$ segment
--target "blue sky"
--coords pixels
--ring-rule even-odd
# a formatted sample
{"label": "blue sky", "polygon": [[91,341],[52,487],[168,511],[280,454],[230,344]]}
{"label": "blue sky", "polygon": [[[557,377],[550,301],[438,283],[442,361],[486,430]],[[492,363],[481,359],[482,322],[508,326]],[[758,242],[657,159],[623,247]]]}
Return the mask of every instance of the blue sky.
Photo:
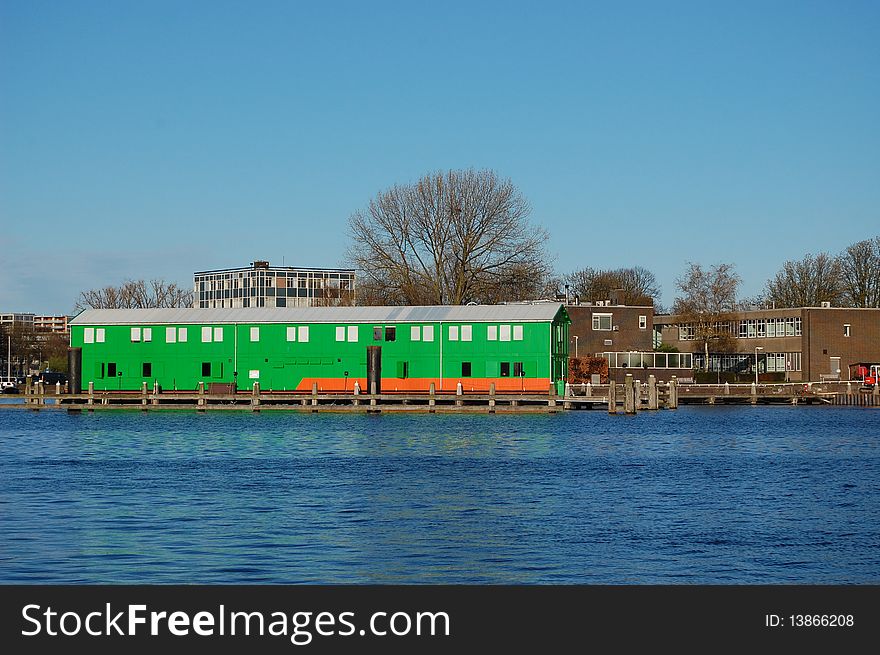
{"label": "blue sky", "polygon": [[556,270],[642,265],[656,272],[668,304],[686,261],[737,263],[744,295],[755,295],[785,260],[824,250],[835,252],[880,230],[880,2],[387,3],[383,2],[46,2],[2,0],[0,15],[0,310],[67,313],[82,289],[155,276],[190,285],[194,270],[245,265],[257,258],[290,265],[331,266],[343,263],[347,218],[380,190],[441,168],[491,168],[514,182],[532,203],[534,221],[548,227]]}

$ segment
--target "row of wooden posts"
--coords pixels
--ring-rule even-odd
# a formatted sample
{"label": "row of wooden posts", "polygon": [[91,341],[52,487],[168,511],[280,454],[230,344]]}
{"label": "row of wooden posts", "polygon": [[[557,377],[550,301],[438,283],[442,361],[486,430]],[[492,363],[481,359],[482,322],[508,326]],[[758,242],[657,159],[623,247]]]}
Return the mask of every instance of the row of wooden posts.
{"label": "row of wooden posts", "polygon": [[[490,412],[496,407],[496,399],[515,407],[523,403],[543,402],[552,410],[558,407],[555,387],[551,385],[548,396],[537,394],[528,396],[496,395],[495,384],[491,383],[488,395],[464,393],[461,381],[457,385],[454,395],[436,393],[435,384],[431,382],[428,394],[393,394],[383,395],[377,391],[373,382],[370,395],[362,393],[359,386],[355,385],[352,394],[323,394],[319,392],[318,384],[313,382],[311,394],[289,395],[285,393],[262,392],[259,382],[253,383],[250,393],[246,395],[229,390],[221,393],[206,389],[204,382],[199,382],[195,392],[189,394],[176,392],[172,395],[163,395],[157,381],[150,390],[148,382],[143,382],[140,393],[96,391],[93,381],[89,381],[86,393],[70,398],[73,403],[84,402],[85,406],[108,405],[113,401],[125,400],[127,405],[136,404],[146,407],[159,405],[161,400],[175,400],[194,403],[198,410],[206,409],[210,401],[223,401],[240,402],[245,399],[252,409],[258,410],[263,403],[283,401],[287,404],[298,404],[302,406],[318,406],[320,401],[348,401],[354,406],[374,407],[384,402],[407,404],[411,402],[426,402],[429,408],[435,407],[438,399],[454,403],[458,407],[464,406],[466,401],[480,400],[487,401]],[[32,390],[30,383],[25,392],[25,403],[31,405],[44,405],[47,397],[51,396],[40,381]],[[61,385],[56,385],[56,396],[62,393]],[[67,393],[66,385],[63,390]]]}
{"label": "row of wooden posts", "polygon": [[618,394],[622,392],[624,414],[635,414],[641,410],[657,410],[661,408],[676,409],[678,405],[678,386],[676,376],[672,377],[669,383],[658,383],[654,375],[649,375],[647,385],[647,397],[643,398],[641,381],[635,380],[632,374],[626,374],[624,382],[620,385],[611,379],[609,385],[607,403],[609,414],[616,414],[618,410]]}
{"label": "row of wooden posts", "polygon": [[[624,383],[618,384],[612,380],[608,386],[607,398],[593,396],[593,385],[573,385],[566,384],[564,396],[559,399],[552,384],[544,402],[552,410],[561,404],[564,409],[570,409],[574,406],[594,405],[607,403],[609,413],[616,414],[621,399],[624,413],[632,414],[645,409],[674,408],[678,407],[678,390],[675,377],[668,383],[657,382],[655,376],[650,375],[647,384],[647,397],[643,398],[641,383],[628,374]],[[383,398],[373,387],[370,394],[362,394],[357,385],[348,399],[353,406],[375,406],[382,400],[395,400],[406,404],[408,400],[427,400],[428,408],[435,407],[437,396],[433,382],[427,395],[410,394]],[[233,393],[217,394],[206,391],[204,382],[199,382],[195,392],[184,399],[180,393],[174,396],[181,400],[194,401],[197,408],[206,409],[209,400],[242,400],[242,395]],[[157,381],[150,390],[147,382],[143,382],[139,395],[132,394],[125,397],[143,406],[159,405],[163,395]],[[40,381],[32,384],[29,380],[25,392],[25,403],[32,405],[44,405],[47,398],[53,396],[51,387]],[[523,402],[533,402],[541,396],[523,398],[507,395],[496,396],[494,382],[490,386],[488,397],[484,395],[478,398],[487,401],[490,412],[495,408],[497,399],[514,407]],[[113,393],[95,392],[94,382],[89,381],[87,393],[78,397],[88,406],[110,403]],[[325,397],[319,393],[318,385],[314,382],[310,395],[298,395],[288,399],[303,406],[317,406]],[[259,408],[264,398],[259,383],[255,381],[249,395],[249,405],[255,409]],[[478,399],[472,394],[465,394],[460,383],[456,387],[454,406],[463,406],[466,400]],[[56,382],[53,395],[60,396],[67,393],[67,386]],[[577,386],[582,391],[578,399]],[[442,399],[452,400],[445,394]]]}
{"label": "row of wooden posts", "polygon": [[[164,395],[156,381],[150,390],[147,382],[143,383],[139,394],[130,392],[95,392],[93,381],[88,383],[88,392],[60,402],[108,405],[112,401],[123,401],[127,404],[159,405],[161,399],[193,403],[202,410],[212,401],[246,403],[256,410],[263,402],[317,406],[321,402],[328,403],[347,402],[354,406],[375,406],[381,404],[425,404],[432,409],[439,399],[443,404],[459,406],[487,403],[489,411],[493,411],[498,402],[512,408],[521,405],[543,405],[553,412],[561,405],[563,409],[586,408],[607,404],[609,414],[616,414],[620,404],[625,414],[634,414],[641,410],[676,409],[679,404],[679,384],[674,375],[668,383],[658,382],[652,374],[645,385],[628,373],[623,383],[611,382],[598,390],[589,383],[582,385],[566,384],[563,396],[559,398],[552,384],[546,394],[515,395],[505,394],[496,395],[493,383],[487,394],[464,393],[459,382],[455,394],[437,394],[433,383],[427,394],[381,394],[373,387],[370,394],[363,394],[357,386],[351,394],[321,394],[315,382],[310,394],[289,395],[285,393],[262,392],[259,383],[255,383],[248,394],[235,393],[231,390],[218,394],[201,382],[195,392]],[[831,404],[880,406],[880,388],[865,393],[856,383],[848,383],[835,393],[811,393],[806,384],[800,392],[788,394],[768,393],[753,383],[744,394],[740,388],[734,395],[729,384],[721,385],[715,388],[683,389],[687,398],[712,404],[737,397],[755,404],[761,401],[789,401],[793,403],[815,400]],[[25,404],[42,406],[49,397],[67,395],[67,387],[59,383],[48,385],[40,381],[32,384],[29,379],[25,393]]]}

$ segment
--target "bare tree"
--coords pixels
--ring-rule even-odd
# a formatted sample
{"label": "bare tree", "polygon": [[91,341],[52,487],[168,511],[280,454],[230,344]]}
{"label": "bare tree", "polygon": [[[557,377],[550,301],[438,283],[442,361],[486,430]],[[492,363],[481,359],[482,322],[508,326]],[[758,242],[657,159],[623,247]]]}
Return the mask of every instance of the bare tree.
{"label": "bare tree", "polygon": [[843,297],[843,282],[841,261],[823,252],[814,256],[809,254],[799,261],[787,261],[772,279],[768,281],[763,296],[764,302],[780,308],[795,307],[818,307],[823,302],[830,302],[835,305],[839,305]]}
{"label": "bare tree", "polygon": [[81,292],[75,304],[75,311],[86,309],[157,308],[192,307],[193,291],[189,288],[183,288],[174,283],[168,283],[161,279],[148,282],[141,280],[136,281],[128,280],[118,287],[110,286]]}
{"label": "bare tree", "polygon": [[545,251],[546,231],[529,223],[530,206],[510,180],[501,179],[492,171],[457,170],[426,175],[414,184],[393,187],[378,194],[364,211],[355,212],[349,219],[351,241],[348,256],[359,272],[359,299],[362,305],[378,301],[384,304],[459,304],[517,299],[532,290],[519,291],[518,285],[549,277],[549,270]]}
{"label": "bare tree", "polygon": [[564,282],[568,285],[571,292],[582,300],[591,301],[609,299],[612,293],[619,289],[623,290],[622,303],[628,305],[658,305],[661,292],[660,286],[652,272],[640,266],[609,270],[595,269],[589,267],[576,271],[564,276]]}
{"label": "bare tree", "polygon": [[340,286],[339,280],[330,280],[330,284],[325,284],[319,289],[315,289],[315,294],[312,299],[312,305],[323,307],[346,306],[353,306],[355,303],[355,295],[353,291],[347,287]]}
{"label": "bare tree", "polygon": [[676,286],[682,295],[674,299],[673,313],[680,316],[680,326],[685,328],[691,338],[702,345],[704,352],[704,370],[708,370],[710,341],[717,352],[727,352],[735,350],[736,341],[731,328],[731,313],[737,310],[737,293],[741,280],[733,264],[718,264],[705,269],[699,264],[689,263],[688,268],[682,276],[676,280]]}
{"label": "bare tree", "polygon": [[856,307],[880,307],[880,235],[872,239],[860,241],[850,246],[836,258],[840,267],[840,285],[842,305]]}

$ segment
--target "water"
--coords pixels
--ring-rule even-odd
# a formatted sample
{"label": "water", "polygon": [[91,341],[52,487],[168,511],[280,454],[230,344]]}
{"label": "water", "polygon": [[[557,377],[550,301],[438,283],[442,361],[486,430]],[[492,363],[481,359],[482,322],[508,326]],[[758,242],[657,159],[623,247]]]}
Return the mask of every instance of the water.
{"label": "water", "polygon": [[0,583],[879,583],[880,579],[880,411],[871,408],[715,406],[611,417],[600,411],[544,415],[380,415],[96,412],[73,415],[58,411],[0,410]]}

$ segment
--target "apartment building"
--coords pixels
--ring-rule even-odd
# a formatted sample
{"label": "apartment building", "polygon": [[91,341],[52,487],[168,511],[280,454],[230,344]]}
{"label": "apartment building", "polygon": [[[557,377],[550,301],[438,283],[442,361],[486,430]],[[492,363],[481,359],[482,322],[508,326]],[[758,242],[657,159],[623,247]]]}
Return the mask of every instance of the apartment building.
{"label": "apartment building", "polygon": [[730,337],[727,342],[733,344],[721,351],[710,343],[708,364],[703,346],[698,338],[696,325],[677,315],[659,315],[654,317],[655,342],[675,347],[683,353],[692,353],[694,369],[719,372],[754,373],[757,363],[758,373],[767,381],[819,381],[829,379],[845,380],[849,378],[849,365],[863,362],[880,363],[880,308],[843,308],[826,305],[821,307],[806,307],[782,309],[765,309],[735,312],[723,317],[715,327],[715,331]]}

